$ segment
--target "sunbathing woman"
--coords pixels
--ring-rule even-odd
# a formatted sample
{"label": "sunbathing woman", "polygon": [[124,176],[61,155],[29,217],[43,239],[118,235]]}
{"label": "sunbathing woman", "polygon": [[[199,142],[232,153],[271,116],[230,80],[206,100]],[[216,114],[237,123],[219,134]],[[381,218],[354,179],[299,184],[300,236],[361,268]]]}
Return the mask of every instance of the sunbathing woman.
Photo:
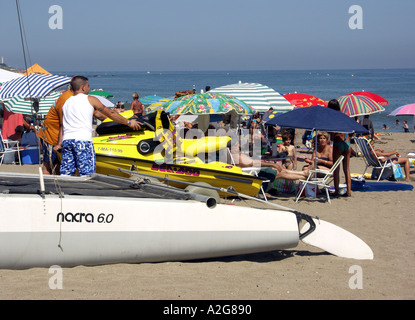
{"label": "sunbathing woman", "polygon": [[239,144],[237,141],[232,148],[231,153],[236,166],[243,168],[250,167],[270,167],[277,171],[275,179],[281,179],[292,180],[305,179],[309,176],[309,171],[308,169],[301,171],[289,170],[280,165],[272,162],[268,162],[264,160],[255,160],[247,155],[243,153],[241,153]]}
{"label": "sunbathing woman", "polygon": [[305,162],[309,164],[302,169],[313,169],[315,165],[315,158],[317,150],[317,165],[318,169],[325,170],[329,171],[333,164],[333,152],[332,148],[329,143],[329,134],[326,132],[319,132],[317,136],[318,146],[316,151],[314,151],[313,155],[311,159],[305,159]]}
{"label": "sunbathing woman", "polygon": [[[410,176],[409,178],[410,170],[410,166],[409,159],[406,157],[400,157],[398,152],[396,150],[389,152],[385,152],[383,149],[374,147],[374,140],[370,139],[369,142],[371,145],[376,154],[376,155],[382,163],[386,162],[389,157],[391,159],[390,160],[396,164],[403,164],[404,166],[405,177],[405,181],[410,181]],[[394,157],[392,156],[395,155]]]}
{"label": "sunbathing woman", "polygon": [[[342,155],[344,156],[342,163],[343,170],[347,186],[347,192],[343,196],[347,197],[351,197],[351,185],[350,162],[351,151],[350,144],[350,136],[346,133],[331,133],[331,139],[333,142],[333,162],[336,162],[338,158]],[[340,179],[340,167],[337,167],[334,173],[334,179],[335,195],[338,196]],[[339,102],[335,99],[329,101],[328,108],[341,112]]]}

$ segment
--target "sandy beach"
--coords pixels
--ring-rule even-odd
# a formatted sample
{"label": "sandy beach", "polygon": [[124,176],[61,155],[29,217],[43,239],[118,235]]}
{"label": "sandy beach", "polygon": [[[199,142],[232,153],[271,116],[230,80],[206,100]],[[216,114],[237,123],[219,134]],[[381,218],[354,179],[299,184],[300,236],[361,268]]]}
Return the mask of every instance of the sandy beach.
{"label": "sandy beach", "polygon": [[[374,260],[356,260],[337,257],[301,242],[295,249],[197,261],[132,264],[120,264],[100,266],[81,266],[63,269],[63,288],[54,290],[49,289],[50,274],[48,268],[36,268],[25,270],[0,270],[0,299],[44,299],[48,300],[63,299],[94,299],[203,300],[282,300],[287,299],[316,300],[349,299],[353,300],[382,299],[393,300],[402,299],[411,300],[415,298],[415,250],[412,246],[415,242],[414,191],[362,192],[352,192],[352,198],[334,198],[331,205],[322,199],[304,199],[295,204],[293,195],[270,196],[270,201],[292,208],[335,224],[351,232],[366,242],[374,252]],[[380,147],[388,151],[397,149],[403,157],[415,150],[415,135],[411,133],[382,133]],[[0,171],[38,172],[38,165],[27,166],[1,165]],[[349,285],[357,266],[362,272],[362,288],[351,289]],[[351,158],[351,173],[362,173],[365,167],[363,158]],[[235,205],[263,206],[253,201],[238,201]],[[415,170],[411,167],[411,181],[403,183],[415,185]]]}

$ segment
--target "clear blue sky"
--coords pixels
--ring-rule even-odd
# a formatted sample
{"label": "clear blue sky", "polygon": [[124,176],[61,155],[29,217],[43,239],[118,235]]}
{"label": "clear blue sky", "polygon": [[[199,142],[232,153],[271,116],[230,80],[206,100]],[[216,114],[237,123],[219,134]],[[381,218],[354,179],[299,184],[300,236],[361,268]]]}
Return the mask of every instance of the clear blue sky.
{"label": "clear blue sky", "polygon": [[[219,70],[281,70],[395,68],[415,68],[414,0],[290,0],[205,0],[127,0],[109,1],[73,0],[69,1],[55,0],[19,0],[32,63],[38,63],[48,70],[87,71],[122,71]],[[1,39],[0,54],[9,66],[24,67],[24,63],[15,0],[2,0],[0,21]],[[360,5],[363,11],[363,29],[353,30],[349,28],[349,20],[353,15],[348,12],[351,5]],[[51,5],[60,5],[63,12],[63,29],[49,29],[49,20],[53,15],[48,12]]]}

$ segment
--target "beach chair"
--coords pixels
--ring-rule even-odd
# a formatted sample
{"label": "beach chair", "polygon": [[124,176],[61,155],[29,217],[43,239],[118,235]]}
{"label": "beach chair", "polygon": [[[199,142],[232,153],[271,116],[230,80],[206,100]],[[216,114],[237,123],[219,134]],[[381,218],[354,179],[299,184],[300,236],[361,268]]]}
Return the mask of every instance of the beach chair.
{"label": "beach chair", "polygon": [[369,167],[372,167],[376,169],[380,169],[381,171],[380,173],[377,181],[379,182],[386,167],[390,166],[389,162],[391,161],[388,159],[383,163],[380,161],[369,142],[366,138],[360,137],[355,137],[355,142],[358,147],[362,153],[366,166],[364,171],[362,175],[364,176],[364,175]]}
{"label": "beach chair", "polygon": [[[302,185],[297,195],[295,202],[299,202],[298,201],[302,194],[308,184],[316,186],[321,189],[325,189],[328,202],[331,204],[330,198],[329,191],[330,186],[329,185],[333,178],[334,172],[344,158],[342,154],[333,165],[330,170],[324,170],[318,169],[314,170],[310,170],[307,180],[299,180]],[[319,178],[318,175],[325,175]]]}
{"label": "beach chair", "polygon": [[25,149],[21,148],[18,141],[3,139],[3,137],[1,133],[0,134],[0,165],[2,165],[4,161],[6,154],[13,153],[13,164],[14,162],[14,155],[17,153],[19,161],[19,165],[21,165],[21,158],[20,151]]}

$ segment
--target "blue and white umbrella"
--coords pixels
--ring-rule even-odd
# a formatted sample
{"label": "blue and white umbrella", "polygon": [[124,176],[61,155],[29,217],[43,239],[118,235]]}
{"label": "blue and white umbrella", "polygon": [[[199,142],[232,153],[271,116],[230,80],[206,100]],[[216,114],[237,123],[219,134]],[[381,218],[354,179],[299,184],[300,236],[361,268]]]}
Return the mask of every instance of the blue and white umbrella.
{"label": "blue and white umbrella", "polygon": [[290,102],[277,92],[273,89],[265,85],[257,83],[243,83],[240,81],[239,83],[227,85],[213,89],[209,92],[219,93],[232,96],[240,100],[253,107],[255,111],[264,112],[268,111],[272,107],[274,111],[285,112],[293,110],[293,106]]}
{"label": "blue and white umbrella", "polygon": [[3,84],[0,89],[0,100],[12,97],[20,96],[21,97],[41,98],[47,95],[54,90],[62,86],[69,84],[72,78],[62,76],[54,75],[36,74],[32,73],[27,76],[22,77],[8,81]]}

